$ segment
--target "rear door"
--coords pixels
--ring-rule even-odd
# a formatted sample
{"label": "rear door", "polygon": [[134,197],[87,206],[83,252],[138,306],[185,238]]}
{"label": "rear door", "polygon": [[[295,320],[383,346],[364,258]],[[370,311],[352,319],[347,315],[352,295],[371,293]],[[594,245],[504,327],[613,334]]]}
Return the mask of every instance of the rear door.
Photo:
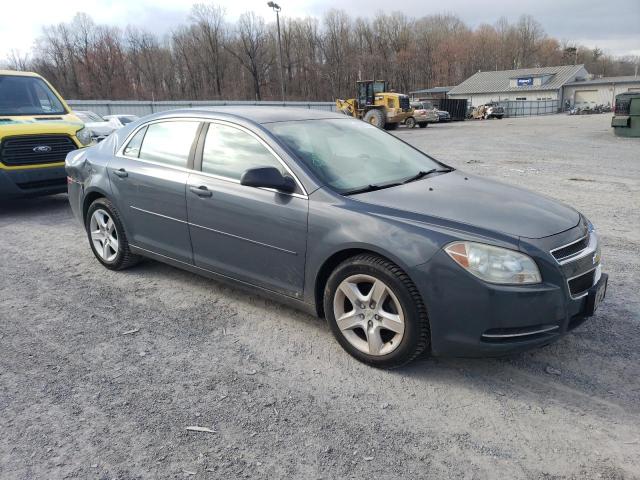
{"label": "rear door", "polygon": [[204,127],[195,168],[201,167],[201,172],[193,172],[188,178],[187,199],[189,222],[195,265],[249,283],[294,297],[302,296],[307,233],[308,200],[300,184],[296,193],[290,194],[240,185],[240,178],[246,169],[261,166],[274,166],[286,174],[292,175],[266,142],[245,128],[224,122],[213,122]]}
{"label": "rear door", "polygon": [[201,124],[195,120],[182,119],[155,122],[144,126],[135,133],[122,150],[109,164],[109,175],[114,199],[125,220],[126,232],[132,245],[188,263],[192,263],[192,251],[187,223],[186,184],[189,173],[188,168],[193,165],[194,143]]}

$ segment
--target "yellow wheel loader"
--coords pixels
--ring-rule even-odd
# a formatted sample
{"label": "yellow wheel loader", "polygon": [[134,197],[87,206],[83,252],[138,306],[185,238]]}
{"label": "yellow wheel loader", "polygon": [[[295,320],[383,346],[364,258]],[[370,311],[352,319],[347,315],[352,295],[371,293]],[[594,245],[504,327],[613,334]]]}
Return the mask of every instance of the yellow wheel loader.
{"label": "yellow wheel loader", "polygon": [[407,95],[387,91],[387,85],[385,81],[379,80],[357,81],[357,98],[343,100],[337,98],[336,103],[337,110],[345,114],[365,121],[377,127],[392,130],[407,119],[412,116],[413,112]]}

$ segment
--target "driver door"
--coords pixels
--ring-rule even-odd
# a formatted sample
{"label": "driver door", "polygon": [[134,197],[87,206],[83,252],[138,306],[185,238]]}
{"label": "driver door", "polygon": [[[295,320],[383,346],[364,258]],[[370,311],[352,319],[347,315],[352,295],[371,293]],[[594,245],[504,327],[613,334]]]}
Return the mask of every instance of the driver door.
{"label": "driver door", "polygon": [[247,169],[264,166],[274,166],[284,173],[288,173],[283,164],[263,140],[248,130],[232,124],[212,122],[204,128],[202,145],[198,157],[200,170],[190,174],[187,183],[187,205],[191,238],[195,265],[242,281],[297,298],[302,296],[307,238],[308,200],[302,189],[292,194],[240,185],[240,178]]}

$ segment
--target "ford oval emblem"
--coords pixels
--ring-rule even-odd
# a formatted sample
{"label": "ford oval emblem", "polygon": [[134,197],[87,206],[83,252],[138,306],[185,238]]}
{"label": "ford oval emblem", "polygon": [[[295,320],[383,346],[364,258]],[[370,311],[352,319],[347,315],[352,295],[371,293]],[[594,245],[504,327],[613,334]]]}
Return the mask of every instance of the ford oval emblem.
{"label": "ford oval emblem", "polygon": [[32,150],[37,153],[47,153],[52,151],[52,147],[51,147],[47,145],[41,145],[34,147]]}

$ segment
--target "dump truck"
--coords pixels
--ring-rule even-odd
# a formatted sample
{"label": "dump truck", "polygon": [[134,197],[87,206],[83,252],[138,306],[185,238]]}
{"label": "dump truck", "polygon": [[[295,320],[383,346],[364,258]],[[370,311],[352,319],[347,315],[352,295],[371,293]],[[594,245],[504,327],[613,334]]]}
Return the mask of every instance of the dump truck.
{"label": "dump truck", "polygon": [[356,81],[357,91],[356,98],[336,100],[336,109],[345,114],[365,121],[377,127],[392,130],[414,114],[407,95],[388,91],[386,82],[382,80]]}

